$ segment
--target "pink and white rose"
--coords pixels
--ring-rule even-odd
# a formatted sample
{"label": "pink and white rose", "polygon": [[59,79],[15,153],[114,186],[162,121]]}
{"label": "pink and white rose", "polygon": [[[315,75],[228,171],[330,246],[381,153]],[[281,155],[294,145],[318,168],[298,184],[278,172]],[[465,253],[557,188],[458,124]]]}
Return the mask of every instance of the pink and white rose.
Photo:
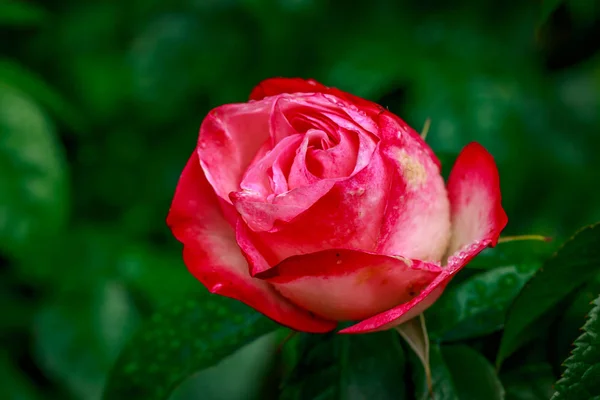
{"label": "pink and white rose", "polygon": [[237,299],[284,325],[299,331],[324,332],[334,329],[339,321],[358,321],[341,333],[362,333],[390,328],[419,315],[435,301],[455,274],[485,247],[494,246],[508,219],[502,207],[497,168],[491,155],[477,143],[468,144],[458,156],[447,183],[441,178],[439,161],[421,137],[398,117],[374,103],[310,80],[275,78],[264,81],[252,91],[249,102],[224,105],[211,110],[201,125],[197,146],[181,175],[167,221],[177,239],[184,243],[184,260],[188,268],[211,292]]}

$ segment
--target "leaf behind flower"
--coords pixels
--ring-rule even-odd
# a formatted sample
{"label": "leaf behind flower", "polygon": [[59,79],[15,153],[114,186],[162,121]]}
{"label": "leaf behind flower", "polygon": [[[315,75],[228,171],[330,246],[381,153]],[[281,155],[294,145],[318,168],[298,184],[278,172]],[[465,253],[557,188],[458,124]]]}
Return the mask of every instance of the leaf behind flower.
{"label": "leaf behind flower", "polygon": [[277,324],[239,302],[222,297],[198,296],[170,305],[154,315],[132,339],[122,352],[110,374],[104,392],[104,398],[108,400],[130,399],[159,400],[167,399],[178,384],[194,373],[215,364],[244,345],[275,329]]}

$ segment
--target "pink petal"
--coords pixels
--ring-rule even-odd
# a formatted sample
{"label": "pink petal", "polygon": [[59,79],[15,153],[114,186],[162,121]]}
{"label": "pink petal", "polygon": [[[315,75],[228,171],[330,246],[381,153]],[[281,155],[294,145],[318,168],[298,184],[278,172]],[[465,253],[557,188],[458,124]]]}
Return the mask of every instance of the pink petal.
{"label": "pink petal", "polygon": [[444,183],[436,159],[432,158],[429,148],[424,144],[419,136],[412,133],[412,129],[405,125],[401,125],[391,114],[381,114],[380,125],[383,138],[382,145],[385,160],[391,165],[394,177],[388,190],[389,199],[376,252],[389,255],[400,254],[410,258],[436,262],[441,260],[447,247],[450,236],[450,207]]}
{"label": "pink petal", "polygon": [[294,303],[324,318],[338,321],[362,319],[402,302],[406,302],[421,292],[441,271],[440,267],[399,257],[391,257],[351,250],[331,249],[325,251],[288,258],[274,268],[258,275],[272,284],[283,295]]}
{"label": "pink petal", "polygon": [[[343,156],[356,161],[351,174],[357,174],[368,165],[377,145],[377,138],[358,124],[344,112],[343,106],[339,106],[321,94],[309,94],[291,97],[284,95],[274,98],[281,112],[285,114],[285,118],[297,132],[306,132],[297,154],[288,174],[288,187],[290,191],[267,196],[259,188],[265,188],[264,172],[254,174],[255,165],[250,166],[248,175],[243,179],[242,187],[246,190],[230,193],[229,197],[237,210],[252,231],[269,231],[278,230],[275,226],[278,221],[289,222],[311,207],[330,191],[334,185],[347,178],[345,177],[320,179],[311,172],[306,164],[309,153],[309,141],[319,133],[324,141],[326,133],[318,129],[310,128],[315,126],[325,129],[338,129],[333,135],[338,135],[343,143],[335,146],[350,153]],[[263,159],[270,162],[271,154],[283,143],[299,136],[295,134],[281,139],[271,153],[267,152]],[[322,166],[332,173],[340,173],[339,167],[346,171],[350,168],[336,161],[336,165]],[[358,137],[358,150],[355,143],[345,144],[356,141],[343,136],[347,135]],[[291,154],[292,148],[286,145],[286,154]],[[260,170],[265,171],[270,163],[266,162]],[[262,160],[253,161],[258,169]],[[273,177],[278,170],[276,164],[273,169]],[[325,144],[332,145],[330,137]],[[381,169],[375,173],[382,174]]]}
{"label": "pink petal", "polygon": [[378,138],[378,127],[373,117],[349,102],[330,94],[318,93],[288,95],[284,94],[274,98],[277,105],[274,109],[285,117],[280,120],[285,121],[296,131],[302,133],[311,128],[320,129],[326,131],[336,127],[340,127],[347,130],[353,130],[374,138]]}
{"label": "pink petal", "polygon": [[388,329],[401,324],[417,316],[423,312],[435,302],[439,298],[450,279],[446,273],[442,272],[415,298],[398,306],[369,318],[349,327],[339,331],[339,333],[353,334],[374,332]]}
{"label": "pink petal", "polygon": [[484,241],[479,242],[468,248],[451,258],[452,264],[449,264],[418,296],[411,300],[381,313],[366,319],[356,324],[342,330],[338,333],[346,333],[350,334],[374,332],[388,329],[401,324],[419,315],[432,305],[441,295],[447,285],[455,274],[475,256],[489,245],[490,241]]}
{"label": "pink petal", "polygon": [[460,249],[477,241],[487,239],[491,240],[491,246],[495,245],[501,232],[507,224],[507,217],[501,205],[501,197],[498,171],[492,156],[479,143],[470,143],[461,152],[450,174],[448,182],[448,194],[451,205],[452,234],[447,254],[452,255]]}
{"label": "pink petal", "polygon": [[402,132],[405,135],[410,137],[410,141],[416,144],[437,166],[441,169],[441,163],[431,148],[420,135],[403,120],[396,115],[384,109],[378,118],[384,120],[383,126],[389,129],[382,128],[381,135],[384,140],[389,141],[395,141],[398,136],[398,131]]}
{"label": "pink petal", "polygon": [[319,177],[314,174],[307,165],[307,153],[309,150],[309,146],[314,141],[324,141],[329,140],[327,133],[314,129],[309,129],[304,136],[301,143],[296,150],[295,156],[288,175],[288,184],[290,189],[300,188],[314,184],[319,181]]}
{"label": "pink petal", "polygon": [[223,105],[212,110],[203,121],[199,134],[197,151],[204,174],[218,196],[226,202],[230,202],[229,193],[239,190],[239,184],[244,173],[263,145],[270,138],[270,114],[273,106],[272,101],[266,100],[258,102]]}
{"label": "pink petal", "polygon": [[286,177],[289,167],[285,168],[285,164],[291,165],[294,159],[298,147],[302,142],[303,138],[302,135],[296,134],[284,138],[271,149],[264,152],[264,154],[259,153],[259,157],[255,159],[245,173],[240,184],[241,189],[253,192],[266,200],[269,195],[282,193],[289,190]]}
{"label": "pink petal", "polygon": [[288,222],[295,218],[322,198],[335,184],[335,180],[322,180],[314,183],[313,185],[295,189],[285,193],[276,196],[270,200],[265,198],[257,192],[246,190],[231,193],[230,198],[237,211],[249,227],[254,231],[260,232],[278,230],[275,226],[278,221],[283,222]]}
{"label": "pink petal", "polygon": [[[295,217],[282,223],[277,220],[273,221],[272,229],[260,231],[242,222],[237,225],[237,239],[251,266],[251,274],[256,274],[272,267],[289,257],[334,248],[341,248],[373,251],[376,245],[386,205],[388,189],[391,177],[380,153],[376,150],[371,161],[365,168],[349,178],[337,181],[331,180],[322,180],[311,186],[303,189],[308,193],[319,188],[319,184],[332,183],[332,187],[313,204],[309,205],[308,201],[301,203],[302,199],[294,199],[288,204],[303,204],[298,211]],[[257,211],[253,222],[267,220],[270,210],[264,209],[262,215]],[[302,188],[290,191],[286,196],[301,193]],[[246,206],[250,201],[240,202],[236,199],[233,204]]]}
{"label": "pink petal", "polygon": [[191,273],[206,286],[210,292],[240,300],[278,322],[297,330],[312,332],[325,332],[334,329],[337,323],[315,317],[308,312],[292,304],[280,295],[267,283],[258,279],[251,278],[248,272],[248,265],[235,241],[234,232],[222,215],[217,197],[212,190],[201,169],[197,153],[193,153],[181,176],[168,217],[167,222],[176,238],[184,244],[184,260]]}
{"label": "pink petal", "polygon": [[423,312],[436,301],[452,278],[457,273],[474,257],[485,248],[496,244],[500,233],[507,223],[507,217],[501,205],[499,178],[496,166],[490,154],[480,144],[472,143],[465,147],[457,159],[448,181],[448,190],[452,213],[452,233],[458,237],[451,240],[452,252],[442,273],[415,299],[372,317],[339,332],[342,333],[363,333],[387,329],[409,320]]}
{"label": "pink petal", "polygon": [[323,143],[331,140],[327,133],[316,129],[309,130],[304,137],[290,170],[288,180],[290,189],[310,185],[321,179],[345,178],[351,175],[355,169],[359,147],[357,133],[338,128],[338,131],[330,135],[337,135],[338,143]]}

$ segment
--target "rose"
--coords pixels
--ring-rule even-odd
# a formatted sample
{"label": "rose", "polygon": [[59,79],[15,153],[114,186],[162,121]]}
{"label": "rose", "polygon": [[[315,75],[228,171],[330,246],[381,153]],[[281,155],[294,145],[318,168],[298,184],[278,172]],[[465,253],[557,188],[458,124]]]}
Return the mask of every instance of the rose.
{"label": "rose", "polygon": [[338,321],[361,321],[339,332],[356,333],[387,329],[419,315],[439,297],[452,277],[473,257],[487,246],[494,246],[508,219],[501,206],[498,173],[492,157],[479,144],[471,143],[459,154],[446,186],[440,174],[440,164],[428,145],[405,122],[377,104],[310,80],[274,78],[264,81],[252,91],[249,103],[223,105],[212,110],[201,124],[197,147],[181,174],[167,221],[175,237],[184,244],[183,258],[190,271],[213,293],[238,299],[282,324],[301,331],[322,332],[334,329]]}

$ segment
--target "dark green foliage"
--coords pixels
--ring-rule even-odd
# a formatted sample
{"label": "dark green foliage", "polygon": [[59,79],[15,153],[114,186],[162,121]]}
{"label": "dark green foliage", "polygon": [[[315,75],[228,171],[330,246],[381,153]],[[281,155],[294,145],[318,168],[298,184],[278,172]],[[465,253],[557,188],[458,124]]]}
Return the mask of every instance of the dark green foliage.
{"label": "dark green foliage", "polygon": [[322,335],[300,334],[286,345],[285,352],[294,354],[286,357],[291,370],[284,379],[282,385],[281,399],[346,399],[406,399],[406,384],[404,380],[404,354],[397,333],[392,331],[365,335],[345,336],[332,334]]}
{"label": "dark green foliage", "polygon": [[555,380],[551,366],[546,363],[531,363],[500,375],[506,394],[506,400],[549,400],[554,391],[553,387]]}
{"label": "dark green foliage", "polygon": [[138,398],[153,400],[167,399],[176,386],[186,378],[198,371],[214,365],[241,347],[276,328],[274,323],[253,310],[238,302],[220,297],[207,298],[203,296],[188,299],[184,302],[169,305],[154,315],[131,340],[118,359],[109,376],[104,393],[104,398],[112,400]]}
{"label": "dark green foliage", "polygon": [[563,363],[566,368],[562,378],[555,384],[556,394],[551,398],[554,400],[561,400],[596,399],[600,398],[600,296],[593,303],[593,307],[583,328],[583,332],[579,338],[575,341],[572,355]]}
{"label": "dark green foliage", "polygon": [[543,334],[542,324],[546,325],[545,318],[551,312],[571,293],[592,279],[598,274],[600,265],[600,224],[596,224],[580,231],[562,246],[554,256],[548,259],[521,291],[509,309],[496,363],[500,365],[505,358],[527,342]]}
{"label": "dark green foliage", "polygon": [[0,193],[0,212],[3,216],[0,220],[0,250],[7,256],[18,258],[27,258],[28,248],[33,243],[59,233],[66,221],[68,209],[68,184],[64,154],[57,140],[53,123],[39,106],[21,91],[0,81]]}
{"label": "dark green foliage", "polygon": [[[432,375],[433,392],[435,400],[467,400],[488,399],[492,400],[504,398],[504,389],[494,370],[493,366],[480,353],[465,345],[440,346],[433,344],[430,350],[430,360]],[[415,390],[415,398],[419,400],[425,400],[429,397],[422,366],[412,353],[410,358]]]}
{"label": "dark green foliage", "polygon": [[502,328],[504,323],[506,312],[509,306],[527,280],[538,267],[534,264],[523,264],[514,266],[498,267],[471,277],[449,289],[439,301],[434,304],[426,313],[429,334],[431,338],[449,341],[472,338],[489,334]]}

